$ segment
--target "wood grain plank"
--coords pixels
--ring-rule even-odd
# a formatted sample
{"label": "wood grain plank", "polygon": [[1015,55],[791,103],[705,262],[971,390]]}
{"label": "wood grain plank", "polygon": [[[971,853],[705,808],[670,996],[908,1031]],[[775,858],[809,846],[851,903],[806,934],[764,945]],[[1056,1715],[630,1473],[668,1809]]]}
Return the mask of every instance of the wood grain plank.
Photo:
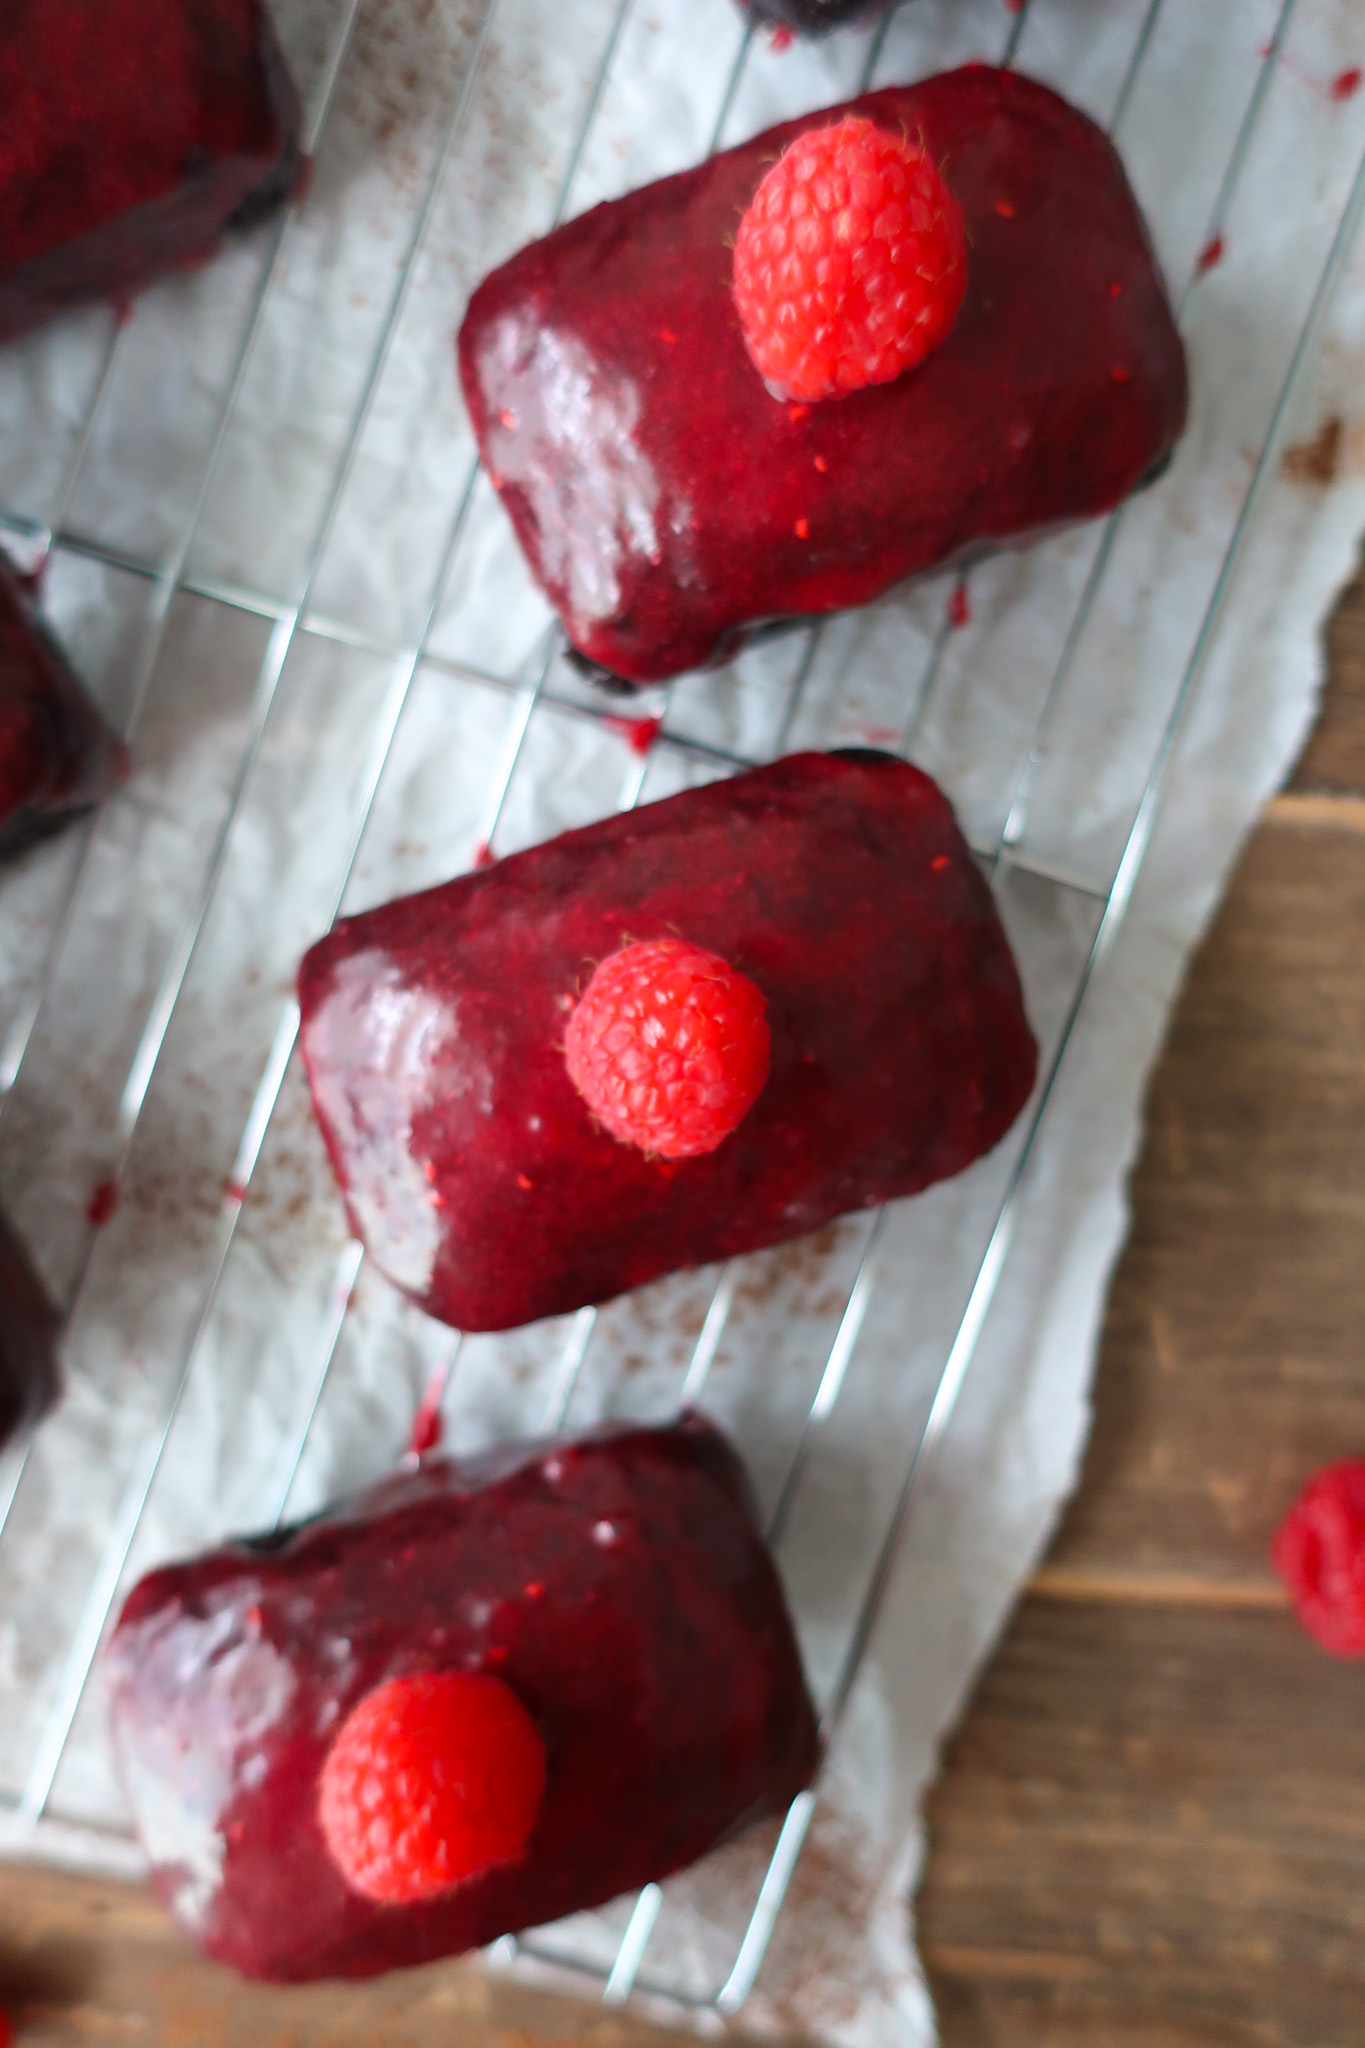
{"label": "wood grain plank", "polygon": [[1325,1458],[1365,1446],[1365,889],[1365,834],[1301,818],[1291,807],[1253,839],[1186,987],[1149,1099],[1145,1148],[1132,1182],[1133,1227],[1111,1291],[1097,1379],[1095,1425],[1083,1480],[1049,1564],[1083,1573],[1186,1574],[1213,1584],[1264,1581],[1271,1532],[1305,1473]]}
{"label": "wood grain plank", "polygon": [[79,1878],[36,1867],[0,1866],[0,2005],[15,2021],[21,2048],[87,2048],[90,2043],[148,2044],[148,2048],[431,2048],[434,2043],[478,2043],[478,2048],[680,2048],[686,2036],[646,2026],[594,2003],[529,1991],[466,1963],[437,1965],[364,1983],[279,1988],[245,1983],[199,1958],[145,1889]]}
{"label": "wood grain plank", "polygon": [[1124,2048],[1258,2044],[1258,2048],[1358,2048],[1365,2034],[1365,1721],[1360,1668],[1326,1660],[1285,1615],[1111,1603],[1088,1606],[1028,1599],[984,1679],[928,1811],[934,1851],[918,1911],[923,1950],[949,2048]]}
{"label": "wood grain plank", "polygon": [[1150,1096],[1146,1142],[1133,1182],[1133,1229],[1112,1292],[1097,1371],[1095,1428],[1078,1496],[955,1741],[929,1811],[931,1851],[919,1922],[946,2048],[1351,2048],[1365,2040],[1365,1670],[1326,1659],[1295,1627],[1265,1561],[1270,1532],[1304,1474],[1323,1459],[1365,1448],[1365,606],[1364,578],[1348,594],[1331,633],[1333,677],[1322,719],[1291,786],[1252,841],[1184,992]]}

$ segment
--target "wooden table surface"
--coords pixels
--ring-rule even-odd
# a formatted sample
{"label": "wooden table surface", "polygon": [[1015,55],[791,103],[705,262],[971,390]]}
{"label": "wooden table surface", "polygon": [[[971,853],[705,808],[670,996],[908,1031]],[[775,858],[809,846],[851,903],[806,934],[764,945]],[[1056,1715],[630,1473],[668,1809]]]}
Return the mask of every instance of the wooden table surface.
{"label": "wooden table surface", "polygon": [[[1332,1662],[1297,1632],[1265,1561],[1271,1531],[1302,1478],[1320,1461],[1365,1449],[1365,577],[1345,598],[1331,632],[1332,681],[1322,721],[1288,790],[1270,806],[1194,967],[1151,1092],[1146,1146],[1135,1177],[1133,1232],[1113,1287],[1097,1379],[1095,1429],[1079,1493],[952,1745],[929,1812],[932,1848],[919,1910],[922,1945],[948,2048],[1354,2048],[1365,2042],[1365,1667]],[[196,1959],[142,1891],[14,1867],[0,1872],[0,2002],[15,2014],[21,2044],[150,2043],[171,2048],[395,2048],[455,2040],[472,2048],[532,2048],[560,2040],[638,2048],[669,2038],[600,2010],[517,1992],[459,1964],[360,1986],[280,1993],[244,1986]]]}

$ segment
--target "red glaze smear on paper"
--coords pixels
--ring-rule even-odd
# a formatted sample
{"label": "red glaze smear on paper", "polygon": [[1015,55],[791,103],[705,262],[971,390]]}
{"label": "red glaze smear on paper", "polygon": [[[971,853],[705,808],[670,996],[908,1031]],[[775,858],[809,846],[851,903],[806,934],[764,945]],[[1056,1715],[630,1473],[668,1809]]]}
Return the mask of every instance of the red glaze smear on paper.
{"label": "red glaze smear on paper", "polygon": [[949,605],[949,623],[955,629],[965,628],[970,622],[971,615],[968,589],[964,580],[955,586]]}
{"label": "red glaze smear on paper", "polygon": [[86,1210],[87,1220],[92,1227],[98,1229],[108,1224],[117,1212],[120,1200],[120,1188],[116,1179],[108,1179],[98,1184],[91,1193]]}
{"label": "red glaze smear on paper", "polygon": [[663,723],[662,716],[632,719],[613,714],[606,717],[604,722],[609,729],[624,739],[634,752],[643,757],[649,755]]}
{"label": "red glaze smear on paper", "polygon": [[1206,274],[1221,262],[1225,253],[1225,243],[1223,235],[1217,234],[1209,241],[1199,255],[1196,267],[1198,275]]}
{"label": "red glaze smear on paper", "polygon": [[444,1428],[442,1405],[449,1382],[450,1368],[447,1362],[430,1373],[419,1407],[414,1416],[409,1438],[408,1459],[417,1459],[439,1447],[443,1440]]}
{"label": "red glaze smear on paper", "polygon": [[418,1458],[438,1447],[443,1439],[444,1426],[439,1404],[440,1396],[429,1391],[415,1414],[409,1440],[409,1454]]}
{"label": "red glaze smear on paper", "polygon": [[[1303,70],[1289,55],[1282,51],[1278,60],[1282,67],[1306,87],[1332,101],[1340,103],[1352,99],[1365,81],[1365,67],[1353,66],[1343,69],[1330,80],[1325,82]],[[1258,55],[1263,61],[1271,55],[1271,45],[1267,40],[1258,47]]]}
{"label": "red glaze smear on paper", "polygon": [[477,843],[474,853],[472,866],[476,871],[485,869],[495,864],[497,858],[487,840],[481,840]]}

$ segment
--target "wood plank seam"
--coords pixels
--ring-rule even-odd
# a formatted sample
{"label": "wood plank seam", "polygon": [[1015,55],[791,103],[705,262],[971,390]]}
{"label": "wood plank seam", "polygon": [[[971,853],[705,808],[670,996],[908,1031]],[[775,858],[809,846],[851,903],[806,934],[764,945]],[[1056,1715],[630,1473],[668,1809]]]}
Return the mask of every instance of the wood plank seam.
{"label": "wood plank seam", "polygon": [[1274,1611],[1287,1609],[1289,1602],[1285,1588],[1272,1576],[1227,1579],[1176,1572],[1147,1572],[1044,1565],[1024,1588],[1024,1597],[1057,1602],[1215,1608],[1234,1610]]}
{"label": "wood plank seam", "polygon": [[1321,792],[1288,791],[1269,800],[1264,813],[1264,822],[1271,825],[1338,829],[1355,834],[1365,834],[1365,796],[1343,795]]}

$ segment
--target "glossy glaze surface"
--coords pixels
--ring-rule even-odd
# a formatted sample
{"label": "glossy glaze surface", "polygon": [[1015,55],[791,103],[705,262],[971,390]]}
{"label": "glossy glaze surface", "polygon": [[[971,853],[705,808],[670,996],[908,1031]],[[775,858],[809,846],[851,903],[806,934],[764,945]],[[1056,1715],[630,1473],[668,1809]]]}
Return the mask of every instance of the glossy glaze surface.
{"label": "glossy glaze surface", "polygon": [[[1184,354],[1120,159],[1096,126],[1044,87],[983,65],[872,95],[773,129],[695,169],[594,209],[519,253],[476,291],[458,341],[462,383],[481,449],[529,561],[583,658],[640,685],[728,656],[761,621],[852,607],[925,570],[1107,511],[1164,463],[1185,422]],[[969,247],[968,293],[948,341],[901,379],[803,409],[770,398],[746,354],[731,296],[731,251],[737,225],[767,167],[793,135],[852,110],[923,140],[963,210]]]}
{"label": "glossy glaze surface", "polygon": [[0,341],[23,332],[70,306],[102,298],[124,300],[160,274],[207,259],[225,228],[285,198],[297,174],[300,114],[264,0],[6,0],[0,12]]}
{"label": "glossy glaze surface", "polygon": [[0,1446],[38,1420],[55,1399],[58,1389],[56,1347],[59,1319],[18,1236],[0,1212]]}
{"label": "glossy glaze surface", "polygon": [[[470,876],[344,922],[308,954],[301,969],[302,1047],[320,1120],[357,1232],[380,1268],[428,1312],[466,1330],[504,1328],[601,1300],[668,1272],[804,1234],[834,1215],[907,1194],[961,1170],[1006,1132],[1033,1085],[1035,1058],[1015,968],[991,898],[940,791],[920,772],[889,756],[803,754],[571,833]],[[562,1050],[565,1017],[596,963],[624,941],[677,936],[719,954],[756,984],[766,1001],[772,1048],[768,1080],[745,1120],[711,1154],[663,1163],[600,1131],[569,1079]]]}
{"label": "glossy glaze surface", "polygon": [[[449,1954],[607,1899],[689,1863],[757,1818],[781,1811],[813,1772],[816,1729],[790,1624],[737,1456],[710,1423],[690,1416],[669,1428],[621,1430],[501,1451],[460,1465],[440,1458],[258,1548],[240,1543],[149,1576],[130,1595],[108,1654],[115,1743],[161,1896],[208,1953],[250,1975],[295,1980],[324,1975],[363,1976]],[[427,1902],[378,1906],[349,1891],[328,1856],[316,1815],[318,1779],[332,1734],[358,1700],[386,1679],[428,1669],[485,1671],[505,1681],[537,1720],[548,1746],[546,1794],[524,1858]]]}
{"label": "glossy glaze surface", "polygon": [[0,553],[0,858],[51,832],[108,793],[128,772],[125,750],[103,720],[41,620],[29,590]]}

